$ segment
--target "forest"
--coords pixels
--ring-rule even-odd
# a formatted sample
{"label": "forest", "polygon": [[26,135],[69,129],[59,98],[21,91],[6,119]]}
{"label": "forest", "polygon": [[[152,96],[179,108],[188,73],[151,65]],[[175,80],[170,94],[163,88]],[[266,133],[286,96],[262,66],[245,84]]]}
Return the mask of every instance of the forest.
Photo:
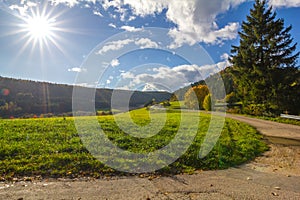
{"label": "forest", "polygon": [[[72,116],[72,98],[73,86],[71,85],[57,84],[27,80],[23,80],[10,78],[0,77],[0,117],[3,118],[28,117],[37,117],[44,116],[42,117],[53,116]],[[134,91],[129,102],[129,109],[139,108],[150,102],[154,99],[157,101],[163,101],[170,98],[171,94],[166,92],[148,92]],[[95,94],[95,107],[96,111],[110,111],[111,107],[111,99],[113,91],[112,89],[96,89]],[[132,91],[122,91],[120,90],[117,92],[126,94]],[[92,88],[82,88],[86,90],[95,90]]]}

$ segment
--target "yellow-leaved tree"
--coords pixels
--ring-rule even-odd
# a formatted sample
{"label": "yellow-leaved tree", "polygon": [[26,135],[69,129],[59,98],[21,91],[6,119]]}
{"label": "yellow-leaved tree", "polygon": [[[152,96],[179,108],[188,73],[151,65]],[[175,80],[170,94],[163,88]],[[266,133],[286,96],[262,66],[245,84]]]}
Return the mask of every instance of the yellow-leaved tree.
{"label": "yellow-leaved tree", "polygon": [[209,90],[207,86],[205,85],[198,85],[190,88],[186,93],[184,98],[184,102],[187,107],[191,109],[203,109],[203,102],[205,97],[209,94]]}

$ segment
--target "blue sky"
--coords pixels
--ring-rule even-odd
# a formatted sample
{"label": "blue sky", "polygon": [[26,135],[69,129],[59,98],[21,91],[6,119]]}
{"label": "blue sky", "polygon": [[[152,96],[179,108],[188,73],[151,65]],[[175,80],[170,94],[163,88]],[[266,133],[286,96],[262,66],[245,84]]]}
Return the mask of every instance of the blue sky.
{"label": "blue sky", "polygon": [[[0,0],[0,76],[68,84],[76,84],[97,87],[150,90],[174,90],[191,82],[197,81],[221,70],[229,64],[227,60],[232,44],[237,45],[239,40],[237,32],[240,30],[240,26],[255,1],[239,0],[215,0],[211,1],[201,0],[189,0],[185,1],[177,0],[80,0]],[[300,0],[269,0],[268,2],[276,11],[278,17],[284,18],[286,26],[291,24],[293,28],[291,32],[294,42],[300,43],[300,25],[297,17],[300,12]]]}

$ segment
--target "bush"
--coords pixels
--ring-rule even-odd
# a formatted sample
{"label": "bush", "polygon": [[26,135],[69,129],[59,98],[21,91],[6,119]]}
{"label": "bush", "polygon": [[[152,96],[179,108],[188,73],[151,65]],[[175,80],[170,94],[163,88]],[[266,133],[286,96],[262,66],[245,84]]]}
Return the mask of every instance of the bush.
{"label": "bush", "polygon": [[242,113],[257,116],[262,116],[275,117],[280,115],[280,109],[279,111],[278,106],[270,104],[250,104],[246,106],[245,106]]}
{"label": "bush", "polygon": [[211,94],[209,94],[205,96],[203,103],[203,108],[207,111],[211,111],[213,107],[215,101],[214,100]]}
{"label": "bush", "polygon": [[230,92],[232,93],[226,95],[225,100],[226,103],[232,104],[238,101],[236,96],[234,92]]}
{"label": "bush", "polygon": [[245,106],[243,110],[244,113],[246,114],[258,116],[262,116],[263,114],[266,110],[266,108],[264,104],[250,104],[246,106]]}
{"label": "bush", "polygon": [[237,107],[232,107],[234,108],[229,108],[225,111],[228,113],[237,114],[242,114],[241,108]]}
{"label": "bush", "polygon": [[163,104],[164,107],[168,107],[171,106],[171,105],[169,101],[164,101]]}

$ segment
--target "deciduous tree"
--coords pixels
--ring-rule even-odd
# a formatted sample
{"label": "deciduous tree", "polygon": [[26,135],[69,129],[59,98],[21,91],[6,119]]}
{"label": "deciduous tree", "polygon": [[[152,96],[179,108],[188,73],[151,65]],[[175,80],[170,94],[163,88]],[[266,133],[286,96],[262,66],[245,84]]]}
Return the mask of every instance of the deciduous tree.
{"label": "deciduous tree", "polygon": [[190,88],[186,93],[184,99],[185,104],[188,108],[195,109],[203,109],[203,103],[205,96],[209,94],[209,90],[207,86],[205,85],[198,85]]}

